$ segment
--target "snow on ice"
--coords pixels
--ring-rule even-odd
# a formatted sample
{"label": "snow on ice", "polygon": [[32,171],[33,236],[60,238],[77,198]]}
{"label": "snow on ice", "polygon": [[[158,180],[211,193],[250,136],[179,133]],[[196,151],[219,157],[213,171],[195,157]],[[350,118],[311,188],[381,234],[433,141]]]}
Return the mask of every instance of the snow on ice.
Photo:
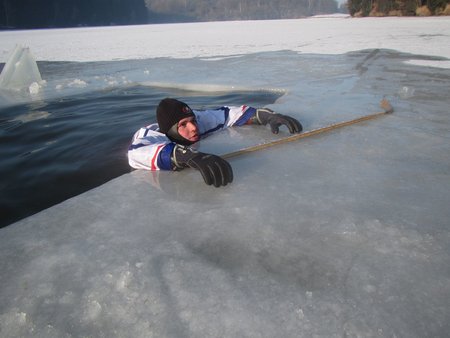
{"label": "snow on ice", "polygon": [[[133,171],[106,184],[0,230],[0,336],[77,337],[81,336],[136,337],[343,337],[445,337],[450,329],[450,241],[449,218],[450,183],[449,100],[450,18],[430,18],[318,18],[301,20],[212,23],[1,32],[0,59],[18,43],[29,46],[37,60],[105,61],[121,59],[120,68],[110,63],[119,80],[135,81],[198,88],[236,88],[281,90],[286,93],[270,107],[298,118],[307,130],[379,111],[378,103],[385,95],[395,108],[394,114],[312,138],[232,159],[236,181],[221,190],[206,186],[194,170],[174,173]],[[264,139],[276,138],[263,128],[244,127],[219,133],[202,143],[202,149],[222,153]],[[92,90],[90,79],[100,74],[79,74],[68,81],[83,90]],[[133,58],[147,60],[145,68],[134,70]]]}

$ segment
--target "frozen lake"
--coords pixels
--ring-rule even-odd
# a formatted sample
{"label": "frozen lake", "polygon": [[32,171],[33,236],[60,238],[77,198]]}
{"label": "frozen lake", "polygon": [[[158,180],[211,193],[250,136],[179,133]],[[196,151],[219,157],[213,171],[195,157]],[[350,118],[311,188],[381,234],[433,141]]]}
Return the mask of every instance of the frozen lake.
{"label": "frozen lake", "polygon": [[[380,111],[377,103],[386,96],[396,110],[392,115],[229,160],[236,174],[233,184],[221,189],[206,186],[198,173],[191,170],[177,173],[135,171],[0,230],[0,337],[34,336],[51,337],[105,336],[162,337],[343,337],[447,337],[450,314],[450,173],[449,18],[355,20],[339,18],[261,22],[212,23],[207,33],[204,24],[165,25],[66,30],[73,37],[65,47],[56,36],[60,31],[0,32],[0,39],[13,46],[13,42],[28,44],[38,60],[59,61],[102,62],[78,72],[76,66],[65,74],[53,74],[41,90],[39,99],[63,97],[76,91],[87,91],[135,83],[192,89],[218,95],[232,89],[242,92],[260,90],[284,94],[269,107],[300,119],[306,131]],[[287,135],[272,136],[267,128],[251,126],[226,130],[203,141],[201,149],[219,154]],[[63,85],[77,79],[86,84],[76,88]],[[174,41],[172,50],[159,48],[166,41]],[[101,40],[97,57],[91,44]],[[119,40],[134,31],[137,39]],[[129,55],[119,47],[126,43]]]}

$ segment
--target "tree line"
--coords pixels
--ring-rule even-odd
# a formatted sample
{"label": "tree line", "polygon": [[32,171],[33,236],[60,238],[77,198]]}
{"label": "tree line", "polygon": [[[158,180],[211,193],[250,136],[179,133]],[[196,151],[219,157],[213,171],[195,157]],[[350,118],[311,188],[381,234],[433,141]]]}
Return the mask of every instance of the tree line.
{"label": "tree line", "polygon": [[0,0],[0,27],[7,28],[31,28],[66,27],[87,26],[133,24],[147,23],[148,18],[144,0]]}
{"label": "tree line", "polygon": [[146,5],[152,15],[174,20],[191,21],[210,21],[233,20],[283,19],[305,17],[317,14],[335,13],[339,11],[336,0],[234,0],[145,0]]}
{"label": "tree line", "polygon": [[85,26],[140,24],[146,23],[229,20],[298,18],[318,14],[334,13],[338,11],[337,1],[332,0],[196,0],[0,0],[0,28],[26,29],[35,28]]}
{"label": "tree line", "polygon": [[325,14],[339,12],[349,13],[353,16],[377,16],[450,15],[450,0],[349,0],[338,8],[337,0],[0,0],[0,29],[19,29],[88,26],[119,25],[174,22],[216,21],[221,20],[247,20],[301,18],[317,14]]}
{"label": "tree line", "polygon": [[349,13],[353,16],[419,16],[442,15],[450,15],[450,0],[348,0],[347,5]]}

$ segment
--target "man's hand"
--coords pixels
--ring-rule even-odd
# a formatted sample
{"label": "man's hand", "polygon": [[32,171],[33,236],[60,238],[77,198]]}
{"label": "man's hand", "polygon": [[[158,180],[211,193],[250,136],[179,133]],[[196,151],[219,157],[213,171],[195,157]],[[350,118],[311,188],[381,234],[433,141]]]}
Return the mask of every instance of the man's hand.
{"label": "man's hand", "polygon": [[289,116],[284,115],[276,113],[271,110],[267,108],[259,108],[256,112],[255,119],[254,117],[254,122],[264,125],[269,124],[271,128],[272,133],[278,134],[280,125],[285,125],[289,130],[290,134],[301,132],[302,130],[302,126],[299,121]]}
{"label": "man's hand", "polygon": [[220,157],[215,155],[197,152],[188,147],[176,144],[172,154],[172,162],[175,166],[175,169],[180,169],[190,167],[200,171],[206,184],[210,185],[212,184],[216,187],[224,186],[233,181],[233,173],[230,164],[225,160]]}

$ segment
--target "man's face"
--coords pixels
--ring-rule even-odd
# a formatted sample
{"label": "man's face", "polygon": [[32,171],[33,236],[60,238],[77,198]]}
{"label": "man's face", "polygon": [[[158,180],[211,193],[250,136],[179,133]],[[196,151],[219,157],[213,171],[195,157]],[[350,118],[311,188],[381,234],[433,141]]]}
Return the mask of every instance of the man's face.
{"label": "man's face", "polygon": [[198,132],[198,128],[195,117],[192,116],[181,119],[178,123],[178,131],[179,135],[188,140],[191,142],[196,142],[198,141],[200,137]]}

